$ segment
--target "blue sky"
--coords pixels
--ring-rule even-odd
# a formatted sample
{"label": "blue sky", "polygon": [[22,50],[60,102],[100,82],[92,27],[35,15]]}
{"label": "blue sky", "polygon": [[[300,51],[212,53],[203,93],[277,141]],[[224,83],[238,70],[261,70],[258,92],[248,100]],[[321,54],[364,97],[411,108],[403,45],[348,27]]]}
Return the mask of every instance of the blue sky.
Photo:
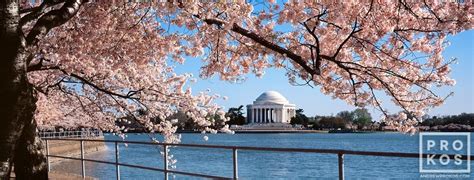
{"label": "blue sky", "polygon": [[[293,86],[289,84],[284,69],[267,69],[263,78],[258,78],[252,74],[248,74],[245,82],[237,84],[219,80],[218,76],[207,79],[200,79],[192,85],[193,92],[204,91],[208,88],[214,93],[229,97],[227,101],[221,100],[215,101],[226,108],[250,104],[262,93],[269,90],[274,90],[279,92],[287,98],[292,103],[296,104],[298,108],[304,109],[305,114],[309,116],[335,114],[344,110],[352,110],[356,108],[340,100],[332,98],[321,93],[318,87],[312,88],[308,86]],[[474,30],[470,30],[447,38],[451,44],[443,54],[445,59],[449,60],[452,56],[458,58],[458,64],[451,65],[452,71],[451,75],[457,82],[454,87],[444,87],[434,90],[441,95],[446,95],[454,91],[454,95],[447,99],[446,103],[440,107],[434,109],[429,112],[430,115],[441,115],[458,114],[463,112],[474,113],[474,107]],[[198,78],[200,68],[202,64],[200,59],[196,58],[191,58],[186,60],[185,65],[178,65],[176,69],[177,73],[191,72]],[[381,114],[373,108],[369,108],[375,121],[379,118]],[[394,113],[399,110],[391,104],[385,104],[385,107]],[[386,98],[385,103],[392,103]]]}

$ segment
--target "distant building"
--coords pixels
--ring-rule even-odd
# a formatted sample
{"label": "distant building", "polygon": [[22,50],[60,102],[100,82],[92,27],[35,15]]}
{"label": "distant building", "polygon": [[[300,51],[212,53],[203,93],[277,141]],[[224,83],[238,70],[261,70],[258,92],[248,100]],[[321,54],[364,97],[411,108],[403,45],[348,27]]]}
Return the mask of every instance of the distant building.
{"label": "distant building", "polygon": [[290,123],[291,118],[297,114],[295,113],[296,105],[294,104],[290,104],[288,100],[283,96],[279,93],[275,91],[267,91],[262,94],[251,104],[247,105],[247,123],[251,124],[252,123]]}

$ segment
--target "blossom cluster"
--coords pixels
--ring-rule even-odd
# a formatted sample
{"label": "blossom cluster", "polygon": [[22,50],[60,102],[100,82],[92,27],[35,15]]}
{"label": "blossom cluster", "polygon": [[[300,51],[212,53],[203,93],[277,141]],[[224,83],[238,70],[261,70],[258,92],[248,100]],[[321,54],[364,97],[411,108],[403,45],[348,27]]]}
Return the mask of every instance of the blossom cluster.
{"label": "blossom cluster", "polygon": [[[445,61],[441,53],[447,45],[446,37],[474,27],[472,2],[449,2],[427,1],[423,2],[389,1],[342,2],[334,1],[290,0],[282,4],[271,1],[251,4],[243,1],[218,1],[185,3],[178,1],[164,3],[151,1],[143,3],[99,1],[82,4],[78,13],[64,24],[51,30],[37,45],[28,49],[35,52],[31,63],[44,66],[29,73],[29,79],[39,92],[38,105],[36,117],[38,124],[44,127],[62,126],[69,127],[83,126],[100,128],[112,131],[127,130],[114,124],[118,117],[132,116],[150,132],[160,132],[168,138],[167,142],[179,142],[179,137],[174,135],[176,128],[168,117],[178,111],[185,112],[202,131],[215,132],[214,127],[221,127],[223,132],[231,131],[216,118],[226,121],[222,109],[212,101],[218,97],[207,92],[193,93],[189,84],[195,80],[191,74],[175,74],[172,63],[186,63],[187,57],[198,57],[204,62],[199,76],[205,78],[217,75],[223,80],[235,82],[244,79],[249,72],[261,77],[267,68],[286,68],[290,83],[297,84],[300,80],[305,84],[320,87],[322,93],[358,106],[376,106],[385,114],[388,113],[378,95],[385,94],[390,97],[393,103],[409,114],[411,118],[398,117],[403,121],[393,124],[403,131],[411,131],[413,124],[430,108],[441,105],[445,98],[433,92],[431,87],[452,85],[456,82],[449,77],[451,61]],[[23,31],[31,30],[31,24],[27,24]],[[23,6],[35,6],[25,2]]]}

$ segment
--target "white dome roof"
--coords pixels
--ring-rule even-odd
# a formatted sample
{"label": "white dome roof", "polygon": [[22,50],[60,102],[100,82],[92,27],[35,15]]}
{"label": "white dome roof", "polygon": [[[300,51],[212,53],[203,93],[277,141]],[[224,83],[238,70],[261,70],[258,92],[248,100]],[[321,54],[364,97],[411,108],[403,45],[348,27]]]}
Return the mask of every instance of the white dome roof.
{"label": "white dome roof", "polygon": [[269,91],[262,93],[254,102],[254,104],[265,104],[269,103],[284,104],[289,104],[289,101],[283,96],[278,92],[274,91]]}

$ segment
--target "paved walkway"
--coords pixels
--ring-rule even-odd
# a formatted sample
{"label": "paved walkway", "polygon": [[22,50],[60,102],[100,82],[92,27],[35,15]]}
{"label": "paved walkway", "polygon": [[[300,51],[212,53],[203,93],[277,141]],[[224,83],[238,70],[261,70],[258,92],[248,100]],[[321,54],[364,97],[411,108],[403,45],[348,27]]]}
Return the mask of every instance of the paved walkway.
{"label": "paved walkway", "polygon": [[[63,179],[72,180],[83,180],[82,176],[80,175],[75,174],[71,174],[59,172],[50,172],[49,175],[49,179],[52,180],[65,180]],[[97,180],[97,178],[90,177],[86,176],[85,180]]]}

